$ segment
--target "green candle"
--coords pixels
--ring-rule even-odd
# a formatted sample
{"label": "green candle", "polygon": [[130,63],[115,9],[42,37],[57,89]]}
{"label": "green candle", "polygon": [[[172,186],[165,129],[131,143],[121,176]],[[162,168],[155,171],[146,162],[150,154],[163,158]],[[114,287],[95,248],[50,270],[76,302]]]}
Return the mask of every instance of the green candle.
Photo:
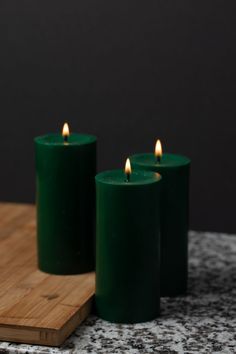
{"label": "green candle", "polygon": [[126,173],[122,170],[114,170],[101,173],[96,176],[97,206],[97,229],[96,252],[96,306],[98,315],[108,321],[120,323],[134,323],[146,321],[156,318],[159,313],[160,302],[159,269],[159,203],[160,175],[152,172],[141,171],[130,173],[128,163]]}
{"label": "green candle", "polygon": [[94,231],[95,209],[95,184],[94,179],[96,172],[96,137],[91,135],[73,134],[69,135],[69,130],[67,125],[65,125],[63,134],[51,134],[35,138],[36,167],[37,187],[37,224],[38,258],[39,269],[46,272],[54,274],[77,274],[87,272],[94,270]]}
{"label": "green candle", "polygon": [[174,296],[186,294],[187,288],[188,266],[188,225],[189,203],[189,181],[190,161],[187,157],[171,154],[162,154],[160,140],[156,145],[156,150],[155,154],[138,154],[131,157],[131,162],[134,169],[147,170],[154,171],[160,173],[163,179],[162,183],[161,204],[161,292],[161,296]]}

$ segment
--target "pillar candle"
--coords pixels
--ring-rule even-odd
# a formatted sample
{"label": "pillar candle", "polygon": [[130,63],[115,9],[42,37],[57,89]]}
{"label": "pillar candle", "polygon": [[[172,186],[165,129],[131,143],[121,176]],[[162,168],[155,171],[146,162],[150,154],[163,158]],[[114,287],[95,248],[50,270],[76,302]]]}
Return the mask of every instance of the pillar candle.
{"label": "pillar candle", "polygon": [[94,270],[94,240],[95,204],[95,184],[94,179],[96,172],[96,137],[91,135],[75,134],[69,135],[68,127],[64,125],[65,131],[64,136],[61,134],[51,134],[35,138],[37,193],[37,226],[38,260],[39,269],[45,272],[56,274],[76,274],[88,272]]}
{"label": "pillar candle", "polygon": [[139,154],[133,155],[130,159],[134,170],[145,170],[154,171],[160,173],[162,177],[162,186],[160,214],[161,220],[161,296],[174,296],[186,294],[187,288],[188,266],[188,224],[189,202],[189,182],[190,160],[184,156],[172,154],[162,154],[160,140],[156,145],[156,153]]}
{"label": "pillar candle", "polygon": [[159,283],[159,207],[160,177],[157,173],[142,171],[125,175],[123,170],[115,170],[100,173],[96,177],[97,209],[96,267],[96,306],[98,316],[108,321],[120,323],[134,323],[146,321],[156,318],[159,313],[160,302]]}

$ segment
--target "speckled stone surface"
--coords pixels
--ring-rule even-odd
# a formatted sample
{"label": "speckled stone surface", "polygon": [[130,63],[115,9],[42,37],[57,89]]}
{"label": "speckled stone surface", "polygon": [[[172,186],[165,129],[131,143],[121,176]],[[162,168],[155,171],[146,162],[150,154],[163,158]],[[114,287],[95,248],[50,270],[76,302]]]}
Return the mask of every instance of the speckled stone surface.
{"label": "speckled stone surface", "polygon": [[207,353],[222,354],[236,353],[236,236],[221,234],[190,232],[189,243],[189,289],[188,296],[176,298],[165,298],[161,300],[162,313],[161,317],[154,321],[135,325],[114,325],[91,316],[85,323],[81,325],[61,348],[52,348],[27,345],[18,345],[14,343],[0,343],[0,353],[6,353],[71,354],[82,354],[93,353],[104,354],[109,353],[113,354],[118,353],[130,354],[141,353],[160,353],[164,354],[181,353]]}

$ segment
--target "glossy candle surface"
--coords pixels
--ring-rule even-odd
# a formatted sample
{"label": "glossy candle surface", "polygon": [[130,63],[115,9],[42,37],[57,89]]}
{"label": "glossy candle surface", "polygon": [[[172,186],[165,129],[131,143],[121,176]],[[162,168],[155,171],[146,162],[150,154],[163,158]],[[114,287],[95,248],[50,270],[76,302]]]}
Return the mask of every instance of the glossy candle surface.
{"label": "glossy candle surface", "polygon": [[156,318],[159,313],[160,302],[159,265],[159,198],[161,178],[157,173],[143,171],[131,173],[129,182],[126,181],[126,176],[122,170],[114,170],[101,173],[96,176],[97,208],[96,266],[96,306],[98,315],[108,321],[120,323],[133,323],[146,321]]}
{"label": "glossy candle surface", "polygon": [[130,160],[133,168],[135,169],[155,171],[160,173],[162,177],[162,187],[160,212],[161,220],[161,296],[173,296],[185,294],[187,290],[188,264],[188,225],[189,203],[189,182],[190,160],[185,156],[170,154],[163,154],[159,163],[155,155],[151,154],[140,154],[131,156]]}
{"label": "glossy candle surface", "polygon": [[96,172],[96,137],[90,135],[72,134],[68,137],[68,142],[64,142],[63,137],[59,134],[51,134],[35,138],[37,190],[37,224],[38,258],[39,269],[46,272],[54,274],[75,274],[87,272],[94,270],[94,232],[95,210],[95,184],[94,179]]}

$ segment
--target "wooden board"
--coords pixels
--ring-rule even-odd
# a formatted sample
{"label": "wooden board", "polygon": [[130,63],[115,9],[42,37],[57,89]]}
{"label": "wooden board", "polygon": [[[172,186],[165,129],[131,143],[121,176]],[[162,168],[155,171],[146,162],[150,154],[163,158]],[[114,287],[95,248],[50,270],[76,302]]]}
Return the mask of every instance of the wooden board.
{"label": "wooden board", "polygon": [[36,257],[36,234],[35,207],[30,205],[0,203],[0,317],[0,340],[43,345],[55,346],[59,346],[88,315],[90,311],[95,288],[95,273],[89,273],[81,275],[65,276],[50,275],[42,272],[37,269]]}

